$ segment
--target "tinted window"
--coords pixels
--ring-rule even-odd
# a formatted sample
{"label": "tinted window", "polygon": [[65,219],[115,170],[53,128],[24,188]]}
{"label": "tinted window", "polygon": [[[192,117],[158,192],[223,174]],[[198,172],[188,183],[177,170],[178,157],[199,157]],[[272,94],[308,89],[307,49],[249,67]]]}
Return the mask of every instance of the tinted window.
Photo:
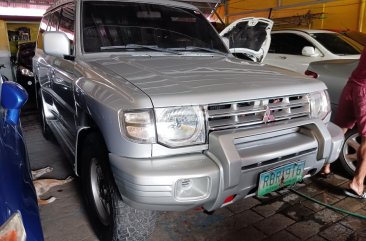
{"label": "tinted window", "polygon": [[289,33],[277,33],[271,35],[271,43],[269,51],[271,53],[291,54],[292,55],[302,55],[302,49],[306,46],[316,47],[313,44],[303,37],[300,36],[295,34]]}
{"label": "tinted window", "polygon": [[147,51],[140,45],[166,49],[171,49],[184,51],[188,49],[211,50],[219,51],[227,53],[227,51],[220,38],[206,19],[200,12],[193,10],[154,4],[137,3],[129,2],[91,2],[87,1],[83,3],[82,15],[83,17],[82,27],[83,31],[83,47],[85,52],[118,51],[133,51],[142,50]]}
{"label": "tinted window", "polygon": [[[60,21],[58,29],[58,31],[63,32],[66,34],[70,41],[70,45],[73,46],[74,42],[74,34],[75,14],[75,5],[73,4],[69,4],[65,6],[62,9]],[[73,53],[73,49],[71,49],[71,53]]]}
{"label": "tinted window", "polygon": [[357,47],[358,44],[351,42],[355,42],[350,39],[337,33],[315,33],[310,35],[314,37],[314,38],[328,50],[334,54],[339,55],[353,55],[360,54],[362,49],[362,45],[361,47]]}
{"label": "tinted window", "polygon": [[46,31],[48,23],[49,15],[45,15],[42,19],[40,23],[39,32],[38,31],[37,42],[37,48],[43,49],[43,39],[42,34]]}

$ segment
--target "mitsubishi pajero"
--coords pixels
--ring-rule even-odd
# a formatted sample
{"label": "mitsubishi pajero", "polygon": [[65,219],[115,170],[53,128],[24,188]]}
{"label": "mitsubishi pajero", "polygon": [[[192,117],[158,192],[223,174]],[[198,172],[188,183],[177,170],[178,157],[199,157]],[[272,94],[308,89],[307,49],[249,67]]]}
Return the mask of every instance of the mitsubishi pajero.
{"label": "mitsubishi pajero", "polygon": [[[41,22],[33,66],[42,108],[42,129],[46,138],[52,133],[71,161],[76,175],[80,177],[88,213],[101,240],[144,240],[152,233],[158,211],[182,211],[199,207],[209,212],[250,196],[261,196],[316,174],[325,163],[333,162],[338,156],[343,139],[342,130],[330,122],[330,105],[326,86],[320,81],[303,77],[291,72],[260,64],[269,47],[271,22],[253,18],[230,25],[220,36],[197,8],[184,3],[164,0],[68,0],[58,2],[46,12]],[[249,58],[245,60],[234,57],[229,49],[240,55]]]}

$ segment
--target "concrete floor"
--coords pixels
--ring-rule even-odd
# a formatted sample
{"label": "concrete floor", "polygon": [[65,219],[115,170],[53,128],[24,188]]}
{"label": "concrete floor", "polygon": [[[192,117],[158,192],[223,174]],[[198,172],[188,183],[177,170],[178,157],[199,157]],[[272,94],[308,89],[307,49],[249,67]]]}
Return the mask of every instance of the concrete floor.
{"label": "concrete floor", "polygon": [[[199,211],[193,210],[185,212],[167,212],[161,213],[155,230],[151,238],[152,241],[169,241],[238,240],[252,241],[257,240],[309,240],[313,241],[330,240],[366,240],[366,220],[327,208],[306,199],[288,190],[273,193],[265,198],[249,198],[238,202],[230,206],[218,210],[212,215],[207,215]],[[70,183],[51,189],[44,197],[56,196],[56,202],[40,207],[40,211],[45,240],[50,241],[86,241],[98,240],[89,224],[81,197],[79,180],[77,178]],[[22,115],[22,123],[32,169],[36,169],[48,166],[55,168],[53,172],[45,175],[41,178],[51,178],[64,179],[72,174],[72,170],[57,143],[46,141],[42,136],[36,113],[31,112]],[[334,165],[336,173],[333,177],[323,180],[316,178],[308,179],[304,183],[296,185],[296,190],[320,201],[351,212],[366,215],[366,200],[348,198],[343,195],[342,189],[347,185],[348,179],[338,164]]]}

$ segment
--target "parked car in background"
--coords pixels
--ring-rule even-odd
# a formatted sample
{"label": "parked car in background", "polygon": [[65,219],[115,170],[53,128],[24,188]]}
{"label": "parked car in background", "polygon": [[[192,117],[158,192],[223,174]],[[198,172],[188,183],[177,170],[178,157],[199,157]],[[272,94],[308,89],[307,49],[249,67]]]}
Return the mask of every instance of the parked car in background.
{"label": "parked car in background", "polygon": [[[334,118],[336,112],[339,101],[343,88],[351,75],[352,71],[356,68],[359,61],[358,59],[342,59],[338,60],[332,60],[313,62],[311,63],[305,73],[307,75],[322,81],[327,85],[331,103],[333,115]],[[345,136],[345,141],[341,151],[340,158],[339,158],[346,171],[351,175],[353,175],[357,165],[357,151],[361,140],[356,127],[353,129],[348,131]]]}
{"label": "parked car in background", "polygon": [[0,97],[1,101],[0,112],[0,240],[35,241],[42,241],[43,237],[36,195],[31,176],[31,172],[23,136],[19,119],[20,108],[23,106],[27,99],[27,93],[20,85],[14,82],[8,81],[3,82],[2,78],[0,78]]}
{"label": "parked car in background", "polygon": [[32,59],[34,55],[35,47],[35,42],[27,42],[23,43],[18,43],[18,50],[16,56],[16,81],[22,85],[26,90],[29,96],[28,100],[25,107],[35,107],[36,103],[36,90],[33,72],[32,63]]}
{"label": "parked car in background", "polygon": [[[80,176],[88,212],[96,232],[101,240],[146,240],[154,228],[157,211],[183,211],[199,207],[210,212],[251,196],[262,196],[315,174],[321,170],[324,164],[333,162],[338,156],[343,137],[341,129],[330,122],[330,104],[324,83],[304,77],[292,72],[253,62],[261,62],[265,53],[270,21],[266,23],[254,18],[238,24],[224,34],[230,48],[246,49],[244,53],[247,60],[238,59],[231,54],[214,28],[197,8],[185,3],[161,0],[129,1],[69,1],[59,1],[47,11],[41,22],[33,65],[34,74],[41,88],[43,134],[47,137],[52,132],[74,167],[74,172]],[[239,40],[243,45],[231,46],[230,39]]]}
{"label": "parked car in background", "polygon": [[339,33],[325,30],[313,30],[294,29],[290,30],[282,30],[272,31],[271,38],[271,44],[267,55],[263,63],[291,70],[303,74],[311,62],[332,59],[359,59],[363,46],[349,38]]}

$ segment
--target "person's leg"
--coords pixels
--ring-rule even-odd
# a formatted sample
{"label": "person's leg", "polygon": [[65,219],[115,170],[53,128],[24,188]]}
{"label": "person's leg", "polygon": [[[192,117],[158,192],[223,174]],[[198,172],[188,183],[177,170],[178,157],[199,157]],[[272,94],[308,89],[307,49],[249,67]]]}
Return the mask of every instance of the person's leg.
{"label": "person's leg", "polygon": [[364,182],[366,175],[366,138],[364,135],[361,140],[361,143],[357,153],[358,157],[358,163],[354,177],[349,185],[351,189],[355,191],[358,195],[362,195],[364,191]]}
{"label": "person's leg", "polygon": [[[324,165],[322,172],[323,175],[327,175],[327,174],[331,173],[331,167],[329,163],[328,163]],[[342,128],[343,133],[345,134],[348,130],[348,128]]]}
{"label": "person's leg", "polygon": [[330,164],[328,163],[324,165],[322,173],[326,175],[330,173],[331,173],[331,171]]}
{"label": "person's leg", "polygon": [[354,176],[352,180],[348,186],[359,195],[363,195],[364,189],[364,182],[366,174],[366,87],[360,86],[354,86],[352,95],[354,102],[354,107],[358,130],[361,137],[361,142],[357,152],[357,161],[358,161]]}

